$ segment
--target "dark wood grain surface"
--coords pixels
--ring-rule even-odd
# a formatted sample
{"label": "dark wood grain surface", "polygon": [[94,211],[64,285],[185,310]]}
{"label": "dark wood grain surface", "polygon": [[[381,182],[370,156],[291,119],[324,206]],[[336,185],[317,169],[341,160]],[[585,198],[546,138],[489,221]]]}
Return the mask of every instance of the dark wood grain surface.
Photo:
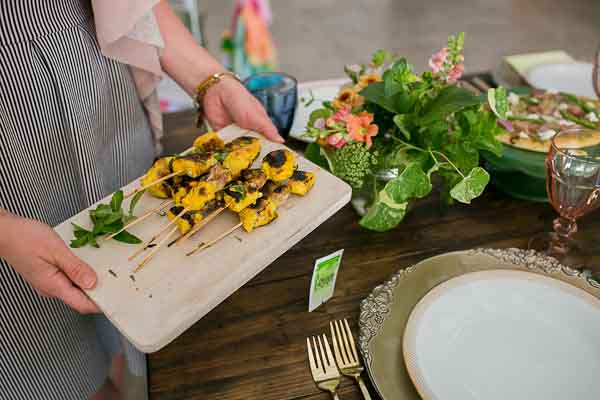
{"label": "dark wood grain surface", "polygon": [[[377,285],[399,269],[440,253],[479,247],[526,247],[530,237],[551,228],[551,221],[556,216],[549,205],[512,199],[491,187],[471,205],[445,206],[435,194],[418,203],[398,228],[388,233],[375,233],[359,228],[357,215],[349,205],[345,207],[164,349],[149,356],[149,384],[151,400],[195,399],[244,400],[328,399],[329,395],[318,390],[312,381],[308,367],[305,343],[305,336],[327,332],[329,320],[349,318],[356,334],[360,301]],[[334,297],[314,312],[308,313],[308,293],[314,260],[341,248],[345,249]],[[596,212],[581,219],[579,237],[585,242],[590,255],[589,266],[593,269],[600,265],[600,248],[596,239],[600,231],[600,213]],[[189,127],[190,115],[182,114],[167,120],[169,129],[182,135],[194,131]],[[343,378],[339,394],[342,400],[361,399],[358,387],[348,379]],[[216,263],[204,268],[219,268]],[[378,398],[370,387],[374,399]]]}

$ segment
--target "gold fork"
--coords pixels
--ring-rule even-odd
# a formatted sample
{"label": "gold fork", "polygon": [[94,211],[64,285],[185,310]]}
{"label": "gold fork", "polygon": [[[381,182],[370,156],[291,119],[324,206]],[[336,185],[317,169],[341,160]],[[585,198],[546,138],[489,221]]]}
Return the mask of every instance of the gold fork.
{"label": "gold fork", "polygon": [[353,336],[346,318],[342,321],[336,321],[330,322],[331,333],[336,361],[339,368],[342,374],[354,378],[358,384],[365,400],[372,400],[366,386],[361,376],[364,369],[361,365],[358,357]]}
{"label": "gold fork", "polygon": [[323,334],[323,343],[320,336],[312,337],[312,348],[310,338],[307,338],[307,344],[310,368],[313,379],[317,385],[317,387],[324,391],[328,391],[334,400],[339,400],[336,390],[340,382],[340,374],[335,364],[326,336]]}

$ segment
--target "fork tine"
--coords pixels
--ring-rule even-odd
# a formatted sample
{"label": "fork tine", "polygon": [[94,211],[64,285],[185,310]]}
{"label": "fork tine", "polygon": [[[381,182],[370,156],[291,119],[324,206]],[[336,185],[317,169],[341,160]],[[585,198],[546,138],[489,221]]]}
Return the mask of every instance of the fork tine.
{"label": "fork tine", "polygon": [[307,346],[309,359],[309,363],[311,371],[311,372],[314,376],[318,369],[317,365],[315,364],[315,360],[313,356],[313,351],[311,347],[310,339],[308,337],[306,338],[307,342]]}
{"label": "fork tine", "polygon": [[312,348],[314,353],[315,361],[317,369],[315,370],[318,372],[322,372],[318,370],[323,370],[323,368],[322,363],[317,344],[315,337],[313,335],[312,339],[313,343],[313,347]]}
{"label": "fork tine", "polygon": [[344,321],[348,335],[349,335],[350,342],[355,361],[358,362],[358,356],[355,344],[355,341],[353,337],[352,332],[349,326],[347,319],[344,319]]}
{"label": "fork tine", "polygon": [[325,334],[323,334],[323,338],[325,346],[326,351],[328,356],[329,362],[329,368],[334,369],[336,368],[336,365],[334,360],[333,357],[328,340]]}
{"label": "fork tine", "polygon": [[345,349],[349,359],[350,364],[351,363],[355,363],[354,357],[352,353],[351,354],[351,349],[348,340],[346,332],[344,327],[342,323],[342,321],[338,321],[342,334]]}
{"label": "fork tine", "polygon": [[338,344],[335,331],[334,329],[333,322],[330,322],[330,327],[332,339],[334,350],[335,358],[338,365],[339,366],[345,365],[344,359],[342,358]]}
{"label": "fork tine", "polygon": [[321,354],[322,366],[325,373],[329,372],[328,371],[328,363],[326,354],[323,348],[323,346],[320,335],[319,337],[318,335],[317,337],[319,345],[319,349]]}
{"label": "fork tine", "polygon": [[344,364],[349,364],[350,362],[346,347],[345,346],[343,342],[343,340],[340,329],[339,321],[334,321],[334,323],[336,330],[338,342],[340,346],[340,351],[344,360]]}

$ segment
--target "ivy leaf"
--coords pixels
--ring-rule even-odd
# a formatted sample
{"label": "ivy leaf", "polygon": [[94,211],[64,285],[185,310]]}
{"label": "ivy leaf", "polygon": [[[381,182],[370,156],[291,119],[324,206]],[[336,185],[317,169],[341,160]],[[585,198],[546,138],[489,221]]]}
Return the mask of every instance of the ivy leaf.
{"label": "ivy leaf", "polygon": [[132,216],[135,208],[144,193],[142,190],[141,192],[137,192],[132,199],[129,206],[129,210],[128,212],[129,216]]}
{"label": "ivy leaf", "polygon": [[450,193],[451,197],[465,204],[470,204],[472,200],[480,196],[489,182],[490,178],[489,174],[482,167],[476,167],[455,186],[451,189]]}
{"label": "ivy leaf", "polygon": [[406,167],[402,173],[397,178],[390,180],[378,194],[374,202],[359,223],[362,226],[368,229],[382,232],[393,228],[400,223],[405,216],[409,200],[424,197],[430,193],[432,188],[431,182],[428,176],[423,171],[419,164],[413,163]]}
{"label": "ivy leaf", "polygon": [[122,204],[124,199],[124,195],[122,190],[118,190],[118,191],[114,193],[111,199],[110,206],[113,212],[117,212],[117,211],[121,210]]}
{"label": "ivy leaf", "polygon": [[508,110],[508,105],[507,94],[506,89],[500,86],[496,89],[492,88],[488,89],[487,96],[488,103],[492,111],[498,118],[502,119],[506,119],[506,114]]}
{"label": "ivy leaf", "polygon": [[119,241],[120,242],[131,244],[138,244],[142,243],[142,240],[126,231],[122,231],[124,232],[121,232],[112,239]]}
{"label": "ivy leaf", "polygon": [[394,116],[393,120],[395,124],[399,129],[406,139],[406,140],[410,140],[411,139],[411,135],[409,130],[408,129],[405,124],[405,120],[406,116],[405,114],[398,114]]}

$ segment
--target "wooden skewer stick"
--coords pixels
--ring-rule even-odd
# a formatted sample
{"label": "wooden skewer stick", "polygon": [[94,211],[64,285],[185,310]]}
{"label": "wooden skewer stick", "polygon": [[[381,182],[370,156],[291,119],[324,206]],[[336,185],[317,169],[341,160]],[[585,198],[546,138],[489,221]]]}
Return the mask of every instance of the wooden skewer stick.
{"label": "wooden skewer stick", "polygon": [[177,231],[178,227],[176,226],[170,230],[164,238],[159,241],[155,248],[153,248],[151,252],[137,265],[133,272],[137,272],[152,259],[155,255],[160,249],[163,244]]}
{"label": "wooden skewer stick", "polygon": [[159,206],[146,212],[146,213],[129,223],[124,226],[120,230],[105,237],[104,240],[110,240],[116,236],[120,233],[137,224],[143,221],[164,208],[172,204],[174,200],[167,200],[162,202]]}
{"label": "wooden skewer stick", "polygon": [[169,179],[176,176],[181,175],[183,174],[183,170],[178,172],[174,172],[163,177],[143,186],[138,188],[131,192],[125,195],[124,198],[128,198],[134,195],[139,192],[143,191],[159,183]]}
{"label": "wooden skewer stick", "polygon": [[186,256],[190,256],[199,251],[201,251],[213,245],[230,234],[232,233],[240,227],[243,226],[241,222],[236,225],[216,238],[206,243],[202,243],[197,247],[191,251],[186,254]]}
{"label": "wooden skewer stick", "polygon": [[201,229],[226,209],[228,207],[221,207],[208,216],[198,224],[195,226],[187,233],[183,236],[176,242],[178,246],[182,244]]}
{"label": "wooden skewer stick", "polygon": [[177,220],[185,214],[189,209],[185,208],[171,221],[167,224],[156,234],[152,236],[152,238],[147,241],[137,250],[130,256],[128,260],[131,261],[144,251],[151,247],[158,238],[164,233],[168,230],[171,225],[175,224]]}

